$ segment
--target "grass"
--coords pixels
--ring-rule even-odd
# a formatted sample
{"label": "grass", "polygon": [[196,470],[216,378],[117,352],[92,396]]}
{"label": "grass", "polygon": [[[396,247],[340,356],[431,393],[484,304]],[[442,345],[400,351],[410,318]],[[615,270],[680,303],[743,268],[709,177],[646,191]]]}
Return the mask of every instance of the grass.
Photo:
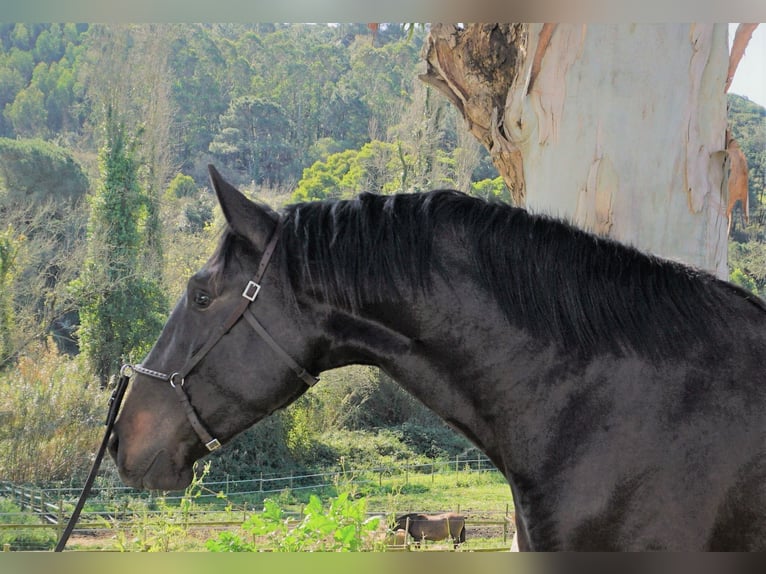
{"label": "grass", "polygon": [[[399,484],[390,484],[366,494],[369,508],[393,508],[398,512],[411,512],[420,511],[427,512],[450,511],[469,512],[473,511],[488,512],[497,512],[504,511],[508,505],[512,505],[510,489],[504,477],[496,472],[454,473],[430,475],[410,474],[405,483]],[[360,489],[363,494],[365,489]]]}

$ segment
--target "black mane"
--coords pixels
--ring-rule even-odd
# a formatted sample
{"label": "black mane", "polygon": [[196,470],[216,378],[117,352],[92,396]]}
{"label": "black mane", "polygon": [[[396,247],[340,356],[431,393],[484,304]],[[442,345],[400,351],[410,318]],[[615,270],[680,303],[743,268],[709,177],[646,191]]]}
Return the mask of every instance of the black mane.
{"label": "black mane", "polygon": [[705,272],[645,254],[624,245],[583,232],[568,223],[499,203],[487,202],[449,189],[427,193],[386,196],[363,194],[353,200],[302,203],[286,207],[282,249],[293,288],[307,284],[331,302],[353,310],[365,303],[385,300],[407,288],[428,291],[434,273],[442,273],[437,265],[435,237],[450,237],[466,246],[475,263],[477,282],[494,296],[510,323],[568,348],[596,352],[668,354],[716,331],[736,329],[730,318],[742,315],[743,299],[750,299],[764,312],[763,304],[754,296]]}

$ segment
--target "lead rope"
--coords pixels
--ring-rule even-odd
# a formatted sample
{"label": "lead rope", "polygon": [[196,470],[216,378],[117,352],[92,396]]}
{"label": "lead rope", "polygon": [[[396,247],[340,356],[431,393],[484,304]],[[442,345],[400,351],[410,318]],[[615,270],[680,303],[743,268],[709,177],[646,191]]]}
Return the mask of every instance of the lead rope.
{"label": "lead rope", "polygon": [[106,450],[117,415],[129,381],[129,375],[123,366],[120,374],[120,378],[108,402],[109,408],[105,424],[105,433],[78,501],[68,522],[53,552],[62,552],[78,520],[86,499],[89,494]]}

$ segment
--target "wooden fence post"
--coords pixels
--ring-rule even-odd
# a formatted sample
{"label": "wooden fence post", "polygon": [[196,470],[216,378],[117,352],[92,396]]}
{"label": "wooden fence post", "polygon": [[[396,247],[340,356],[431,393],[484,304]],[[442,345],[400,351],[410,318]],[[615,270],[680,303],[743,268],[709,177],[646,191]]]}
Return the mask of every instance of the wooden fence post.
{"label": "wooden fence post", "polygon": [[60,540],[64,530],[66,521],[64,515],[64,502],[63,497],[64,496],[60,495],[58,504],[57,527],[56,529],[57,533],[57,539]]}
{"label": "wooden fence post", "polygon": [[506,544],[508,535],[509,525],[509,506],[507,503],[503,523],[503,543]]}

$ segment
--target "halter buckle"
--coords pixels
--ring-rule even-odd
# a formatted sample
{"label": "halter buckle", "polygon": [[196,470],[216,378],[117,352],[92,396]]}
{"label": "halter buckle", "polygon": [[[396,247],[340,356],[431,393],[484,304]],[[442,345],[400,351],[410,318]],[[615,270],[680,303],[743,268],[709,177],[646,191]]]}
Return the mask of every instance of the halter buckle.
{"label": "halter buckle", "polygon": [[211,452],[216,450],[221,447],[221,443],[219,442],[217,438],[213,438],[212,440],[206,443],[205,444],[206,448]]}
{"label": "halter buckle", "polygon": [[249,281],[242,294],[242,296],[252,302],[253,302],[261,289],[261,285],[252,281]]}

